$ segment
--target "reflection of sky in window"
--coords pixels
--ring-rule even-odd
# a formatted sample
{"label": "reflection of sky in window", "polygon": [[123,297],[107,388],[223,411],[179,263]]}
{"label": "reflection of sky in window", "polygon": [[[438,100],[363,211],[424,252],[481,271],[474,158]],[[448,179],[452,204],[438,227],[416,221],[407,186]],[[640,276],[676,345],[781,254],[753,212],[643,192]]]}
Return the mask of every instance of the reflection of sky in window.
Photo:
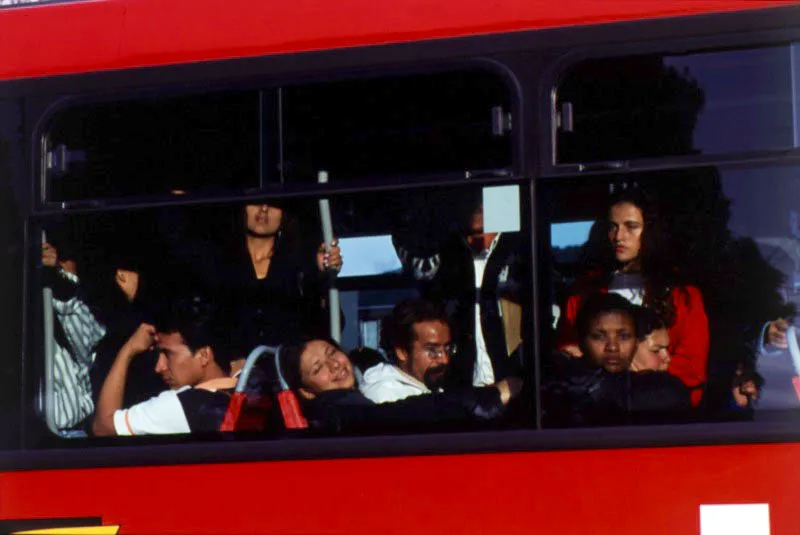
{"label": "reflection of sky in window", "polygon": [[397,273],[403,269],[389,235],[378,235],[353,238],[340,238],[339,244],[344,261],[342,269],[339,274],[340,277],[351,277],[370,276]]}
{"label": "reflection of sky in window", "polygon": [[578,221],[580,222],[556,223],[551,225],[551,246],[554,248],[563,248],[581,245],[587,241],[593,221]]}
{"label": "reflection of sky in window", "polygon": [[705,96],[705,103],[698,116],[693,135],[693,147],[706,154],[740,150],[756,150],[792,147],[794,138],[791,59],[789,47],[768,47],[753,49],[665,57],[664,64],[697,81]]}

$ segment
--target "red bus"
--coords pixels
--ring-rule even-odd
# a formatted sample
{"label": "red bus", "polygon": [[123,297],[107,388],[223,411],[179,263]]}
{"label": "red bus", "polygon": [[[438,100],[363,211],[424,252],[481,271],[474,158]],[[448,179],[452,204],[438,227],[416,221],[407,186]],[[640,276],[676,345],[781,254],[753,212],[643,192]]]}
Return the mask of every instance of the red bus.
{"label": "red bus", "polygon": [[[162,2],[115,0],[31,2],[0,2],[0,153],[3,338],[0,408],[0,529],[15,533],[409,533],[780,534],[797,532],[794,499],[800,492],[797,375],[792,306],[799,298],[800,100],[800,8],[783,1],[632,1],[365,2]],[[221,240],[236,230],[229,212],[250,200],[278,200],[315,225],[317,201],[330,200],[336,234],[348,248],[339,282],[345,348],[377,345],[380,321],[397,301],[420,290],[394,246],[401,230],[420,251],[458,229],[454,219],[472,199],[481,198],[485,225],[520,236],[523,272],[516,330],[504,338],[526,385],[518,413],[498,428],[337,435],[254,433],[98,438],[76,423],[59,425],[48,397],[53,381],[52,339],[41,256],[44,241],[58,238],[80,258],[81,284],[101,283],[114,249],[137,253],[148,266],[171,266],[169,237],[177,227],[193,238]],[[599,213],[610,192],[643,187],[658,193],[663,221],[673,229],[671,255],[703,292],[710,336],[707,374],[701,379],[702,399],[692,423],[570,428],[549,426],[542,401],[544,361],[555,349],[555,327]],[[747,366],[764,379],[757,399],[732,404],[732,380]],[[788,350],[764,344],[764,329],[777,317],[787,317]],[[325,185],[316,180],[322,169],[331,177]]]}

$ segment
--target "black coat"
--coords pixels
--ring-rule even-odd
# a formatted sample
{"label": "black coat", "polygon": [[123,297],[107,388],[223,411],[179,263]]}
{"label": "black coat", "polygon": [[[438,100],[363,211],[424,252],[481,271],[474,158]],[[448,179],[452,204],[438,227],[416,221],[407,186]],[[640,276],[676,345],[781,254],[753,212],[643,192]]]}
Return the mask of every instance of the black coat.
{"label": "black coat", "polygon": [[542,390],[544,422],[546,426],[563,427],[590,425],[610,425],[676,423],[687,421],[691,415],[691,403],[689,391],[677,377],[664,372],[632,372],[610,373],[583,360],[556,354],[548,364]]}
{"label": "black coat", "polygon": [[336,390],[324,392],[312,400],[304,402],[303,410],[311,428],[336,432],[369,432],[427,428],[440,429],[472,423],[489,422],[497,419],[505,412],[498,391],[494,386],[476,389],[468,388],[409,397],[395,402],[375,404],[356,390]]}

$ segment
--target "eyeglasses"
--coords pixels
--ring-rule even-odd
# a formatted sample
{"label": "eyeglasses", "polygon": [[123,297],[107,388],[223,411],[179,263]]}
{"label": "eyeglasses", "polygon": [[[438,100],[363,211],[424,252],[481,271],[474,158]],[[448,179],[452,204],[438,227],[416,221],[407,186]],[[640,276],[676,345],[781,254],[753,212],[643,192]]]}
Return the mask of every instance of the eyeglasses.
{"label": "eyeglasses", "polygon": [[450,357],[454,356],[457,352],[457,345],[455,343],[451,343],[442,346],[430,345],[423,346],[423,350],[426,356],[431,359],[437,359],[443,357],[445,354]]}

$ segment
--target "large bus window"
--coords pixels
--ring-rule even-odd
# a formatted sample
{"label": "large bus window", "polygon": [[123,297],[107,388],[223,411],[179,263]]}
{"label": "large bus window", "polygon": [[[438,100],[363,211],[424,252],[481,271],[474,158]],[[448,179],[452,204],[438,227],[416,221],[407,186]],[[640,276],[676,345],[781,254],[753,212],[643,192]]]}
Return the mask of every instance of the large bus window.
{"label": "large bus window", "polygon": [[512,95],[504,80],[493,73],[462,72],[352,81],[284,88],[284,179],[292,181],[315,181],[319,170],[328,170],[333,180],[438,172],[501,171],[511,167],[511,132]]}
{"label": "large bus window", "polygon": [[[547,279],[551,288],[552,332],[549,363],[545,358],[544,412],[546,425],[615,424],[796,417],[800,403],[795,386],[800,359],[795,322],[800,264],[797,202],[800,192],[796,165],[729,169],[709,168],[602,177],[592,181],[565,179],[549,181],[538,207],[552,261]],[[605,322],[608,315],[618,322]]]}
{"label": "large bus window", "polygon": [[260,119],[259,92],[156,97],[143,99],[78,105],[56,113],[47,130],[47,190],[43,193],[47,201],[64,201],[232,190],[258,187],[260,183],[259,138]]}
{"label": "large bus window", "polygon": [[692,53],[677,55],[650,55],[585,60],[568,69],[558,86],[555,112],[559,120],[556,138],[556,163],[571,163],[630,160],[640,158],[687,155],[708,155],[737,152],[790,149],[797,146],[796,95],[794,91],[795,45],[778,47]]}
{"label": "large bus window", "polygon": [[[39,341],[41,360],[35,368],[39,374],[52,373],[39,419],[63,437],[202,432],[219,431],[236,381],[232,376],[255,346],[281,347],[282,365],[276,368],[274,358],[262,359],[258,373],[263,383],[247,383],[266,397],[282,387],[294,390],[311,427],[361,433],[459,428],[498,422],[532,427],[531,400],[521,398],[521,388],[531,369],[529,214],[520,186],[459,186],[331,196],[332,225],[339,248],[325,252],[318,199],[255,199],[233,205],[155,208],[45,219],[40,230],[44,237],[38,279],[51,294],[50,340]],[[338,293],[342,354],[326,344],[331,335],[332,273]],[[276,405],[272,413],[262,414],[259,430],[271,434],[297,424],[284,421]],[[328,350],[307,357],[305,346],[297,346],[309,338],[342,358],[328,371]],[[346,406],[320,412],[315,403],[331,399]],[[319,371],[307,371],[304,359],[320,356]],[[400,402],[410,397],[444,396],[425,405],[427,397]],[[200,393],[210,381],[216,394]],[[505,194],[506,204],[497,205],[498,194]],[[384,403],[384,408],[362,409]]]}

